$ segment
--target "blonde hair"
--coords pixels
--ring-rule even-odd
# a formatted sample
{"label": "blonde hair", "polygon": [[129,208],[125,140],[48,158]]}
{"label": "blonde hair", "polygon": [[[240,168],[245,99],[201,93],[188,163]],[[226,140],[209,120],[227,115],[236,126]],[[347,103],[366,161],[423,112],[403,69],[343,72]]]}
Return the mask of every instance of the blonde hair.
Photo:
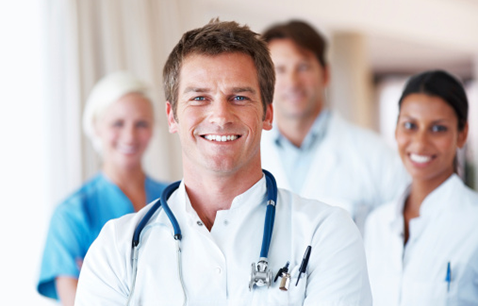
{"label": "blonde hair", "polygon": [[93,146],[98,153],[101,153],[101,142],[95,131],[95,122],[109,106],[117,101],[122,97],[131,93],[138,93],[147,98],[154,110],[154,106],[150,97],[147,85],[141,80],[131,73],[126,71],[119,71],[109,74],[98,81],[91,91],[86,103],[83,116],[83,129],[85,134],[92,142]]}

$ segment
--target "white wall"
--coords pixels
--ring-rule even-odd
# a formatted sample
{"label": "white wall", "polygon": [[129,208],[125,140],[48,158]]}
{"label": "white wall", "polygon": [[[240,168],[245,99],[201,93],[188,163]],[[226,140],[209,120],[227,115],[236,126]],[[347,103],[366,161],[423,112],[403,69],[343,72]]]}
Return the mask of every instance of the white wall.
{"label": "white wall", "polygon": [[231,0],[227,1],[219,0],[190,0],[191,4],[201,2],[197,5],[196,15],[201,15],[201,11],[205,13],[204,20],[214,16],[228,17],[249,24],[257,30],[261,30],[271,22],[296,17],[308,20],[318,27],[334,31],[351,31],[360,32],[366,35],[377,34],[393,37],[410,39],[429,44],[474,52],[478,51],[478,18],[476,18],[478,11],[478,2],[470,0],[404,0],[398,1],[366,0],[362,1],[350,0],[298,0],[294,1],[282,0]]}
{"label": "white wall", "polygon": [[2,212],[0,216],[1,249],[0,256],[0,305],[51,305],[50,301],[42,298],[35,292],[35,285],[41,252],[51,205],[47,205],[45,174],[47,170],[45,162],[45,140],[42,76],[42,25],[39,0],[0,1],[0,36],[2,40],[2,47],[0,53],[0,86],[1,90],[0,115],[0,138],[2,143],[0,157],[0,187],[2,198]]}

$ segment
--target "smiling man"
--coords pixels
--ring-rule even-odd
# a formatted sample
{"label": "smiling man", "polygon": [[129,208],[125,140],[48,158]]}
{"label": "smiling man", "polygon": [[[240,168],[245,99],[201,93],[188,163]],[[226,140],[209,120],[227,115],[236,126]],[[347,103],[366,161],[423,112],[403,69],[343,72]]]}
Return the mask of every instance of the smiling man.
{"label": "smiling man", "polygon": [[[129,215],[107,224],[86,257],[80,277],[76,305],[203,305],[371,305],[371,296],[360,234],[345,211],[319,202],[300,198],[287,191],[275,188],[275,180],[269,172],[262,172],[260,150],[261,132],[272,128],[273,109],[274,69],[265,43],[247,27],[233,22],[220,22],[216,20],[201,28],[185,33],[170,55],[163,71],[169,132],[178,134],[182,146],[183,180],[168,187],[162,197],[161,208],[155,203],[136,214]],[[304,261],[305,249],[312,250]]]}
{"label": "smiling man", "polygon": [[326,40],[308,24],[302,21],[295,20],[289,22],[273,25],[264,32],[263,37],[268,44],[276,71],[276,79],[274,101],[276,123],[271,133],[265,133],[262,142],[262,159],[264,168],[273,172],[276,176],[279,187],[291,190],[301,196],[322,201],[326,203],[344,208],[351,214],[358,227],[362,229],[366,217],[371,210],[395,198],[406,184],[408,177],[397,155],[374,133],[348,123],[337,113],[329,109],[326,104],[325,94],[330,80],[330,69],[325,56],[327,45]]}

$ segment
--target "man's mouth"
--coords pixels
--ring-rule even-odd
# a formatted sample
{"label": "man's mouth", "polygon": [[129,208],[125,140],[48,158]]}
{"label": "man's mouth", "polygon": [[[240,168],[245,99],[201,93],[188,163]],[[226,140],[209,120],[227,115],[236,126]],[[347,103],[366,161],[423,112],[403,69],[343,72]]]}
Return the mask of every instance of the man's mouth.
{"label": "man's mouth", "polygon": [[222,142],[233,141],[239,138],[241,136],[239,135],[213,135],[209,134],[202,136],[202,137],[210,141]]}

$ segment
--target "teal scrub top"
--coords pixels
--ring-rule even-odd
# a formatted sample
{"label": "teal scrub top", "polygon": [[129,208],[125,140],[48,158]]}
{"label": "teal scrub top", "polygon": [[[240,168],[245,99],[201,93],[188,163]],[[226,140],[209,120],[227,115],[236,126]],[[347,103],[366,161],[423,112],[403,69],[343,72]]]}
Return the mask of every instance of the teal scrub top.
{"label": "teal scrub top", "polygon": [[[55,209],[51,220],[43,255],[37,289],[40,294],[51,298],[58,299],[55,283],[55,278],[59,276],[78,278],[82,262],[88,249],[100,232],[104,224],[111,219],[117,218],[134,211],[132,203],[120,189],[102,173],[99,173],[68,198]],[[147,204],[158,198],[167,185],[155,181],[147,176],[145,185]]]}

